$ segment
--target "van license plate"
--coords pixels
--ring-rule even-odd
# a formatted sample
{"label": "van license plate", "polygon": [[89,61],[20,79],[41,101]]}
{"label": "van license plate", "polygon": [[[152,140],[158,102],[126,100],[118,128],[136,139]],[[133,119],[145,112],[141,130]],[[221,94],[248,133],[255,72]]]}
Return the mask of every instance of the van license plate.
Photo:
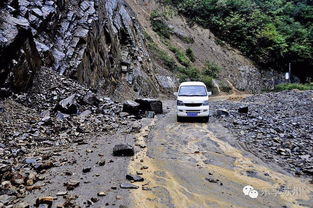
{"label": "van license plate", "polygon": [[198,113],[194,112],[189,112],[188,111],[187,116],[192,117],[197,117],[198,115]]}

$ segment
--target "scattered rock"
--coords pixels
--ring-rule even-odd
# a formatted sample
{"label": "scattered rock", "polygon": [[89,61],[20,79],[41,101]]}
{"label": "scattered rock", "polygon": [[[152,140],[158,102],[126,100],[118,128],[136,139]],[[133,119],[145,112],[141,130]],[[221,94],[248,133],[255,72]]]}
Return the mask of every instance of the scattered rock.
{"label": "scattered rock", "polygon": [[217,110],[216,111],[216,115],[219,116],[229,116],[229,112],[225,109],[219,109]]}
{"label": "scattered rock", "polygon": [[132,184],[128,183],[124,183],[120,185],[120,188],[125,189],[138,189],[139,187],[139,186]]}
{"label": "scattered rock", "polygon": [[163,106],[161,101],[156,99],[150,99],[147,98],[143,99],[136,99],[135,101],[140,104],[140,109],[144,111],[152,111],[156,114],[162,114],[163,112]]}
{"label": "scattered rock", "polygon": [[98,194],[97,195],[101,197],[108,195],[104,192],[98,192]]}
{"label": "scattered rock", "polygon": [[64,183],[64,186],[66,186],[67,190],[73,190],[77,187],[79,186],[80,182],[75,180],[69,180],[68,182]]}
{"label": "scattered rock", "polygon": [[239,113],[248,113],[248,108],[249,110],[248,106],[243,106],[245,107],[240,107],[238,110]]}
{"label": "scattered rock", "polygon": [[145,179],[138,175],[132,175],[128,174],[127,176],[126,174],[126,179],[129,180],[136,182],[143,182],[144,180]]}
{"label": "scattered rock", "polygon": [[83,168],[82,172],[85,173],[87,173],[91,171],[91,167],[86,167],[84,168]]}
{"label": "scattered rock", "polygon": [[129,113],[133,115],[139,115],[140,109],[140,104],[136,102],[128,100],[129,101],[124,102],[123,105],[123,112],[125,112]]}
{"label": "scattered rock", "polygon": [[131,145],[125,144],[117,144],[119,145],[115,145],[113,149],[113,156],[133,156],[134,154],[134,149]]}
{"label": "scattered rock", "polygon": [[57,110],[63,113],[70,114],[77,114],[78,109],[77,107],[76,98],[76,94],[74,94],[70,96],[65,99],[60,101],[56,107],[56,111]]}

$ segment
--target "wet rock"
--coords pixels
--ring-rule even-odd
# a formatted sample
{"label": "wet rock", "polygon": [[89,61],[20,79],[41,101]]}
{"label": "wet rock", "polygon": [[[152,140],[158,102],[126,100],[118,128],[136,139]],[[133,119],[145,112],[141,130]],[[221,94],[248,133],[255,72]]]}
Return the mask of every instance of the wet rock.
{"label": "wet rock", "polygon": [[147,99],[136,99],[135,101],[140,104],[140,109],[143,111],[152,111],[156,114],[162,114],[163,112],[163,105],[161,101],[156,99],[151,99],[145,98]]}
{"label": "wet rock", "polygon": [[70,114],[77,114],[77,105],[75,97],[76,97],[76,94],[74,94],[70,96],[65,99],[60,101],[56,107],[56,111],[57,110],[63,113]]}
{"label": "wet rock", "polygon": [[123,105],[123,112],[125,112],[129,113],[133,115],[139,115],[140,109],[140,104],[136,102],[128,100],[129,101],[124,102]]}
{"label": "wet rock", "polygon": [[134,149],[131,145],[125,144],[117,144],[119,145],[115,145],[113,149],[113,156],[133,156],[134,154]]}
{"label": "wet rock", "polygon": [[128,183],[124,183],[120,185],[120,188],[125,189],[138,189],[139,187],[139,186],[132,184]]}
{"label": "wet rock", "polygon": [[240,113],[248,113],[249,109],[248,106],[243,106],[239,108],[238,111]]}
{"label": "wet rock", "polygon": [[126,179],[129,180],[136,182],[143,182],[144,180],[145,179],[138,175],[132,175],[128,174],[127,176],[126,174]]}

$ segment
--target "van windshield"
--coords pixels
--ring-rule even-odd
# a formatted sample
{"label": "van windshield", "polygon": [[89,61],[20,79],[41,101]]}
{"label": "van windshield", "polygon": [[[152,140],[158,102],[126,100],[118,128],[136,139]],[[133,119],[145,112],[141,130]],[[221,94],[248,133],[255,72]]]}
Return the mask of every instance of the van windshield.
{"label": "van windshield", "polygon": [[207,96],[207,91],[205,86],[181,86],[179,91],[178,96]]}

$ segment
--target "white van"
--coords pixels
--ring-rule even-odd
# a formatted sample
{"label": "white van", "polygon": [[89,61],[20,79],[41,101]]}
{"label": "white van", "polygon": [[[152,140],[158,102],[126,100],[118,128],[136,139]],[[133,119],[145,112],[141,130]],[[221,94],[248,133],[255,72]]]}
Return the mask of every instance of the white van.
{"label": "white van", "polygon": [[198,117],[203,118],[207,123],[209,119],[209,103],[208,98],[212,93],[207,91],[206,85],[204,83],[200,82],[183,82],[179,87],[179,89],[177,95],[177,121],[179,122],[181,121],[183,117]]}

